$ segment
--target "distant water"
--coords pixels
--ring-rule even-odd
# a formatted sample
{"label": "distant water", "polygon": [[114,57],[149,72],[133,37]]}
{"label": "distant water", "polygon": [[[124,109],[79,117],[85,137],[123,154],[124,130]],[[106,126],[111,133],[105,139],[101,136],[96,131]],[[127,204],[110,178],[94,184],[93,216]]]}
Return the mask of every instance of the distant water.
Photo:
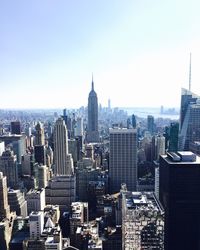
{"label": "distant water", "polygon": [[[162,114],[160,112],[160,108],[156,108],[142,107],[132,107],[128,108],[120,108],[124,110],[129,114],[127,115],[131,115],[133,114],[139,117],[143,118],[147,118],[148,115],[151,115],[155,117],[153,118],[167,118],[173,120],[178,120],[179,118],[179,112],[178,108],[175,108],[175,112],[169,112]],[[165,113],[165,110],[164,111]]]}

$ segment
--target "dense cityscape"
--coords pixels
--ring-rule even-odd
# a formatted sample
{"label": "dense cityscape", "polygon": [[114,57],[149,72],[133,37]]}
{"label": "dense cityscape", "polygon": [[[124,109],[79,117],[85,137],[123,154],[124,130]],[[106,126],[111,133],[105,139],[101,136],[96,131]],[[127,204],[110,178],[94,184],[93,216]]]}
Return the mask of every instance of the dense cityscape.
{"label": "dense cityscape", "polygon": [[[141,117],[118,108],[112,108],[110,99],[106,108],[99,105],[93,79],[88,98],[88,105],[79,109],[47,110],[0,110],[0,250],[23,250],[77,249],[106,250],[161,249],[171,250],[176,249],[200,249],[199,238],[200,200],[199,196],[200,188],[200,133],[199,129],[200,119],[200,98],[189,90],[182,89],[180,112],[180,120],[176,119],[177,112],[173,109],[160,108],[160,117],[156,118],[152,115]],[[170,118],[161,118],[166,113],[170,114]]]}

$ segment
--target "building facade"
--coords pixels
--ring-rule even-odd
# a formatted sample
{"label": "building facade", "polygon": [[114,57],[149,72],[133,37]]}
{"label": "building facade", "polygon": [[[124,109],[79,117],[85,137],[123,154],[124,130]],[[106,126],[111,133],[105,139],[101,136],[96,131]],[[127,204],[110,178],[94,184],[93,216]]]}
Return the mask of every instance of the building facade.
{"label": "building facade", "polygon": [[109,164],[110,182],[110,189],[111,193],[119,192],[122,183],[126,183],[128,189],[136,192],[137,178],[137,133],[135,129],[110,129],[110,154],[109,158],[110,166]]}

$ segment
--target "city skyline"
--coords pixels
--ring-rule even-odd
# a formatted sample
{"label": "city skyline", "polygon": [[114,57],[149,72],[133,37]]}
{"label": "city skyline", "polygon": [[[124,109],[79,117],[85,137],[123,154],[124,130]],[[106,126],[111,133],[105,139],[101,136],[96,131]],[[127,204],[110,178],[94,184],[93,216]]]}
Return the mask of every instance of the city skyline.
{"label": "city skyline", "polygon": [[163,2],[157,1],[152,2],[144,1],[108,1],[94,2],[89,0],[82,2],[59,1],[32,1],[2,2],[0,10],[0,20],[3,25],[0,28],[0,77],[1,95],[0,108],[77,108],[81,106],[87,106],[87,97],[90,90],[93,71],[95,87],[99,101],[103,106],[107,106],[108,99],[111,99],[111,107],[157,107],[163,105],[167,107],[180,107],[181,87],[189,88],[189,54],[192,53],[192,86],[191,91],[199,94],[198,86],[200,78],[198,71],[200,55],[200,50],[198,45],[200,41],[199,28],[198,24],[200,20],[198,13],[200,2],[193,0],[187,3],[179,0]]}

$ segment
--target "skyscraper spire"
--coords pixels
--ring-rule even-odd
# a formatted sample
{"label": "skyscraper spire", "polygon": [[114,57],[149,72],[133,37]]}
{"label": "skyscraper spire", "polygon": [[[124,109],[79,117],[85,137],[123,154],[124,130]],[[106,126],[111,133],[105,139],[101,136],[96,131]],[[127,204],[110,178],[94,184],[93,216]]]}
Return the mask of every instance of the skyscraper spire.
{"label": "skyscraper spire", "polygon": [[94,86],[93,77],[93,72],[92,74],[92,90],[94,90]]}
{"label": "skyscraper spire", "polygon": [[189,72],[189,91],[191,91],[191,51],[190,53],[190,59]]}

